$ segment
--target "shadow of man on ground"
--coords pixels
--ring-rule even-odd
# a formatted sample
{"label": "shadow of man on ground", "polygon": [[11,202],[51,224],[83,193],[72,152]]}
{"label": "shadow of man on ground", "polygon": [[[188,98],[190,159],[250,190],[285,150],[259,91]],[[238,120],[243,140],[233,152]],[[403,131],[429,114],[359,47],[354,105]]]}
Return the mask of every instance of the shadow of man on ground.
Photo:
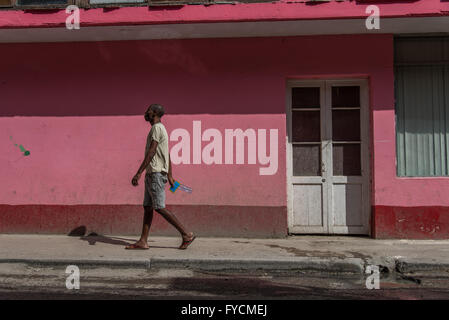
{"label": "shadow of man on ground", "polygon": [[[71,231],[67,236],[76,237],[80,237],[80,240],[87,241],[91,245],[95,245],[97,242],[109,244],[122,246],[126,246],[131,244],[135,242],[135,239],[130,239],[118,237],[100,235],[94,232],[92,232],[86,235],[87,229],[85,226],[79,226]],[[151,246],[151,248],[160,248],[173,249],[177,249],[177,247],[171,247]],[[155,242],[150,240],[149,242]]]}

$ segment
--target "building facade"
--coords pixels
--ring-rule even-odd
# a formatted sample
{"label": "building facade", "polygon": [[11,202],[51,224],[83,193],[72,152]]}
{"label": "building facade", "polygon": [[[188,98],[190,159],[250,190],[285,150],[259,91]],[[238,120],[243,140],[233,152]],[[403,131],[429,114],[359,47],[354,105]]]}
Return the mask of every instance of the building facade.
{"label": "building facade", "polygon": [[[139,234],[142,220],[143,178],[137,188],[130,183],[143,158],[148,125],[142,115],[151,102],[165,106],[168,115],[162,117],[170,138],[170,151],[175,179],[193,188],[193,193],[167,192],[167,205],[188,226],[202,236],[281,237],[291,234],[349,234],[383,238],[448,239],[449,231],[449,3],[440,0],[394,1],[289,1],[236,3],[131,1],[0,1],[0,149],[0,233],[69,233],[80,225],[93,232],[111,234]],[[177,232],[163,220],[155,216],[152,234],[171,235]],[[67,28],[66,19],[73,26],[77,14],[64,8],[74,4],[79,7],[80,28]]]}

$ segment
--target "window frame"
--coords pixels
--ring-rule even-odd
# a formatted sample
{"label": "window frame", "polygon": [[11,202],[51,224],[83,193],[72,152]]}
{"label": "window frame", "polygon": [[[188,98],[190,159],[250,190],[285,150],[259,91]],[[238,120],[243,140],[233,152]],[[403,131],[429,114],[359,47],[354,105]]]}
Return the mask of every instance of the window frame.
{"label": "window frame", "polygon": [[[399,86],[398,81],[400,69],[404,70],[408,67],[426,67],[445,66],[449,68],[449,45],[446,49],[444,46],[444,42],[449,43],[449,36],[434,35],[436,36],[399,36],[394,38],[393,53],[394,51],[394,62],[393,66],[394,76],[394,91],[395,137],[395,156],[396,178],[401,179],[443,179],[447,180],[449,177],[449,153],[446,154],[446,174],[438,175],[431,175],[432,172],[424,173],[424,175],[414,174],[416,175],[407,175],[407,172],[403,170],[405,174],[401,174],[399,148],[399,115],[399,103],[398,90]],[[441,40],[442,50],[442,59],[434,60],[422,57],[422,60],[410,61],[406,58],[402,60],[398,59],[398,43],[402,41],[417,42],[426,40],[431,41]],[[449,94],[449,86],[448,89],[444,91],[444,95]],[[446,140],[446,144],[445,148],[448,148],[449,140]],[[405,120],[401,125],[405,126]],[[404,152],[406,152],[406,146],[404,146]],[[446,125],[449,126],[449,120]],[[449,108],[447,104],[445,108]]]}

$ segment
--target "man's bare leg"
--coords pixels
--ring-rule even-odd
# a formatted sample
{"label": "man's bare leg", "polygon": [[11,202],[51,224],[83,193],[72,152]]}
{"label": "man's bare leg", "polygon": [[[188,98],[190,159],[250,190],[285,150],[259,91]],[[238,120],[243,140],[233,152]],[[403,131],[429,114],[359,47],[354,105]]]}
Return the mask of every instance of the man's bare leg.
{"label": "man's bare leg", "polygon": [[149,248],[148,241],[147,243],[150,229],[152,223],[153,215],[153,208],[148,206],[144,206],[144,214],[143,225],[140,239],[137,242],[132,245],[127,246],[126,249],[133,249],[140,248],[144,249]]}
{"label": "man's bare leg", "polygon": [[166,220],[172,225],[181,233],[183,240],[183,241],[187,241],[192,240],[194,236],[193,232],[188,232],[178,219],[177,219],[175,215],[165,208],[161,209],[156,209],[155,211],[157,212]]}

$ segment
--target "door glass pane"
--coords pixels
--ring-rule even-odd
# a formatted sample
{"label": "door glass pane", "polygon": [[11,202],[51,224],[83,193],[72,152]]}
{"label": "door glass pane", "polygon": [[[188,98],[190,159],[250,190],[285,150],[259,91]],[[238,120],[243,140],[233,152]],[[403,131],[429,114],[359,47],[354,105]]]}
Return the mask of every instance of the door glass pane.
{"label": "door glass pane", "polygon": [[339,86],[335,87],[332,87],[332,107],[335,108],[344,107],[342,108],[355,107],[360,107],[360,93],[359,86]]}
{"label": "door glass pane", "polygon": [[354,110],[332,110],[332,133],[333,135],[332,140],[337,141],[360,141],[360,109]]}
{"label": "door glass pane", "polygon": [[293,176],[321,176],[321,167],[320,169],[321,161],[321,144],[315,145],[293,145]]}
{"label": "door glass pane", "polygon": [[292,88],[292,108],[320,108],[320,87],[305,87],[303,88]]}
{"label": "door glass pane", "polygon": [[361,176],[361,161],[360,144],[343,144],[333,143],[333,176]]}
{"label": "door glass pane", "polygon": [[292,136],[293,142],[320,142],[320,111],[292,111]]}

